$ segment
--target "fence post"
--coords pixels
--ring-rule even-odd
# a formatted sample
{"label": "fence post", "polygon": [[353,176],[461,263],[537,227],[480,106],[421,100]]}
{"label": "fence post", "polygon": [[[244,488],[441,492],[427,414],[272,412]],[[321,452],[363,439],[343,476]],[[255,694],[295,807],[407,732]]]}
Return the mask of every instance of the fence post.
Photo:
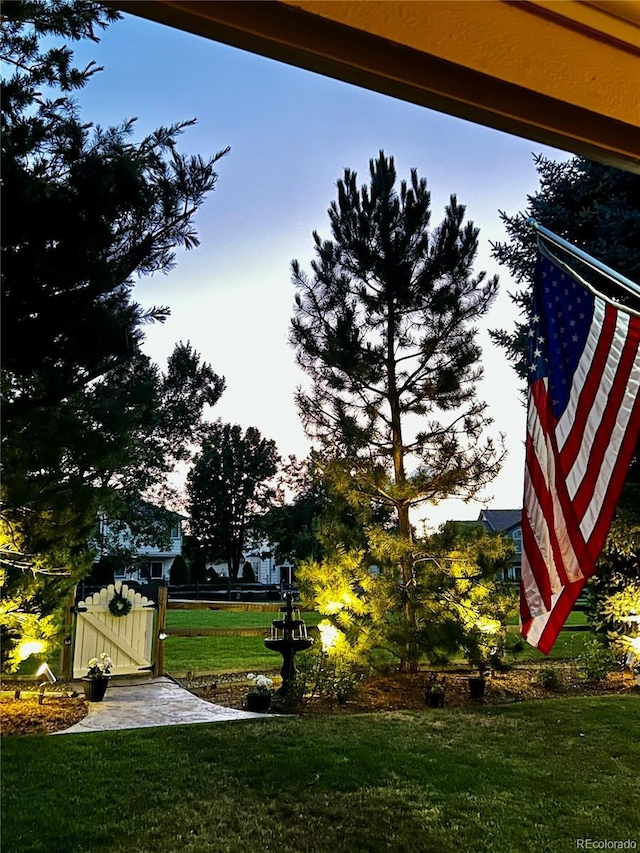
{"label": "fence post", "polygon": [[76,598],[76,587],[75,584],[69,595],[65,608],[64,614],[63,643],[61,653],[60,663],[62,679],[67,682],[71,681],[72,671],[72,640],[75,602]]}
{"label": "fence post", "polygon": [[168,591],[166,586],[160,586],[157,591],[158,605],[158,614],[154,641],[153,676],[158,677],[164,673],[164,640],[160,640],[160,635],[165,631]]}

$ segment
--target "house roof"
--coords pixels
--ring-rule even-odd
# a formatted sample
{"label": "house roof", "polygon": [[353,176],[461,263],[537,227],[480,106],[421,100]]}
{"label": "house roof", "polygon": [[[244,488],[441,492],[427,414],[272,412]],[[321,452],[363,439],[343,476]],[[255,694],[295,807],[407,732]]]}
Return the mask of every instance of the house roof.
{"label": "house roof", "polygon": [[483,509],[480,513],[478,520],[486,525],[491,531],[498,532],[505,532],[521,525],[521,509]]}

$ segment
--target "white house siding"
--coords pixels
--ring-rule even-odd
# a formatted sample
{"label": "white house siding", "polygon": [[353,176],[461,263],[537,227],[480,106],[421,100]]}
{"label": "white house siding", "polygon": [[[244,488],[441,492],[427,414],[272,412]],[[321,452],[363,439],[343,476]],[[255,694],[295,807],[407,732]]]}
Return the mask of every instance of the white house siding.
{"label": "white house siding", "polygon": [[[242,555],[239,576],[242,577],[242,567],[245,562],[249,562],[253,569],[257,583],[267,586],[272,585],[289,584],[291,576],[291,563],[277,564],[275,559],[268,550],[258,552],[252,552]],[[216,563],[208,565],[221,577],[228,577],[228,568],[226,563]]]}
{"label": "white house siding", "polygon": [[[182,522],[178,521],[173,527],[169,548],[161,550],[157,547],[149,546],[139,546],[138,551],[138,557],[146,557],[148,561],[146,567],[136,567],[133,571],[121,570],[115,572],[115,580],[130,580],[143,583],[150,579],[160,579],[169,581],[171,567],[176,556],[181,555],[183,543]],[[102,520],[100,525],[108,526],[108,522]],[[122,534],[119,539],[123,540],[126,534]]]}

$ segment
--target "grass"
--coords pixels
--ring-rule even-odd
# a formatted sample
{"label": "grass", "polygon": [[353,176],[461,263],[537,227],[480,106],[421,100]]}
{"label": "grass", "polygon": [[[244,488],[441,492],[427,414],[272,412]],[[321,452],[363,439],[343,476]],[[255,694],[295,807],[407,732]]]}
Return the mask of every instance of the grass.
{"label": "grass", "polygon": [[[169,636],[165,643],[165,666],[168,672],[224,672],[279,669],[282,660],[278,655],[265,649],[260,637],[222,636],[184,638]],[[278,616],[274,613],[213,610],[168,610],[167,615],[167,627],[202,628],[263,628],[267,632],[272,620]],[[582,631],[562,631],[551,653],[551,659],[573,659],[579,654],[590,633]],[[537,663],[544,661],[545,656],[524,642],[523,650],[508,658],[514,662]],[[586,615],[580,611],[570,614],[567,625],[586,625]],[[302,615],[308,627],[314,627],[323,617],[318,613],[306,612]],[[510,622],[517,625],[517,616]],[[510,635],[514,641],[517,635]]]}
{"label": "grass", "polygon": [[251,670],[265,671],[279,669],[282,664],[281,656],[266,649],[260,637],[227,636],[191,637],[179,637],[169,636],[164,642],[164,662],[165,670],[170,673],[197,672],[247,672]]}
{"label": "grass", "polygon": [[[250,670],[269,671],[279,670],[282,664],[281,656],[265,648],[262,637],[225,636],[181,637],[169,635],[165,641],[164,657],[165,669],[169,672],[246,672]],[[278,618],[277,612],[228,611],[222,610],[172,610],[167,611],[167,628],[223,628],[227,629],[262,628],[267,636],[272,621]],[[320,614],[311,612],[301,614],[307,626],[312,627],[321,620]]]}
{"label": "grass", "polygon": [[547,700],[503,707],[345,716],[267,718],[263,720],[51,737],[3,737],[3,853],[121,853],[225,853],[275,851],[282,853],[461,853],[519,853],[523,851],[571,851],[579,838],[640,841],[637,812],[640,757],[640,704],[635,697],[608,697]]}

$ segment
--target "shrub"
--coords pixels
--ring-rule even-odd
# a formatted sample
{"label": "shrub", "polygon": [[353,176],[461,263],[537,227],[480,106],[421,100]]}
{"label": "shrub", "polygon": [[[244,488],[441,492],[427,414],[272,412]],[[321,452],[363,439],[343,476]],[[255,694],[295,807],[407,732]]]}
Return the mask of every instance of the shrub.
{"label": "shrub", "polygon": [[595,637],[591,637],[586,641],[580,654],[577,659],[576,665],[579,673],[588,681],[603,681],[608,675],[619,667],[619,663],[613,651],[608,647],[599,639]]}
{"label": "shrub", "polygon": [[551,662],[544,662],[541,666],[536,675],[534,680],[543,687],[548,690],[556,691],[560,689],[562,682],[559,668]]}
{"label": "shrub", "polygon": [[185,560],[181,555],[177,555],[174,559],[170,571],[170,583],[176,585],[188,583],[188,568]]}
{"label": "shrub", "polygon": [[334,651],[324,651],[319,643],[313,648],[298,658],[298,689],[301,696],[317,696],[339,704],[344,704],[358,694],[361,683],[368,673],[368,669],[364,665],[356,663],[349,655]]}
{"label": "shrub", "polygon": [[242,571],[242,581],[249,583],[256,583],[256,578],[255,573],[253,567],[250,562],[246,561],[243,566]]}

